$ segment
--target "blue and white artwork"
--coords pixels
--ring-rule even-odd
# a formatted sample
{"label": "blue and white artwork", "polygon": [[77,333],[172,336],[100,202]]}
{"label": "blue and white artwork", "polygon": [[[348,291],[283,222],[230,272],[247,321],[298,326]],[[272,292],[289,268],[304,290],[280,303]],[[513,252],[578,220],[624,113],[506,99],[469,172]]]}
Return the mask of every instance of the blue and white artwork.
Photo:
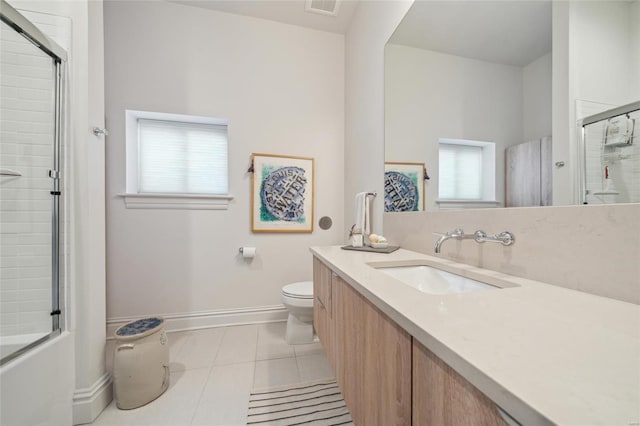
{"label": "blue and white artwork", "polygon": [[313,226],[313,158],[281,156],[265,154],[253,154],[252,160],[253,164],[252,232],[312,232]]}
{"label": "blue and white artwork", "polygon": [[384,200],[384,204],[385,212],[395,212],[418,211],[424,210],[424,163],[385,163],[384,188],[385,195]]}
{"label": "blue and white artwork", "polygon": [[304,207],[305,195],[308,180],[305,175],[305,170],[299,167],[286,166],[277,168],[265,166],[262,170],[262,182],[260,191],[261,201],[261,220],[271,222],[282,220],[282,221],[297,222],[304,221],[305,215]]}

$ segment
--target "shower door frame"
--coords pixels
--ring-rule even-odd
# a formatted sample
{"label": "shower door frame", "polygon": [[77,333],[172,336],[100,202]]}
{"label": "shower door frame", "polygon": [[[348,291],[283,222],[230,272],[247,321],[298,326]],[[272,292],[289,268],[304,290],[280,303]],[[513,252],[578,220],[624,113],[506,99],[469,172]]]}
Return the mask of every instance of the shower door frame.
{"label": "shower door frame", "polygon": [[60,202],[61,191],[60,180],[61,156],[61,147],[63,135],[63,72],[67,59],[66,51],[45,35],[34,25],[4,0],[0,0],[0,20],[9,26],[42,51],[54,61],[54,76],[55,80],[54,95],[54,119],[53,162],[52,167],[49,171],[49,177],[53,180],[52,191],[52,215],[51,219],[52,249],[52,301],[51,305],[52,327],[51,332],[1,359],[0,365],[3,365],[35,347],[59,335],[62,331],[60,303]]}

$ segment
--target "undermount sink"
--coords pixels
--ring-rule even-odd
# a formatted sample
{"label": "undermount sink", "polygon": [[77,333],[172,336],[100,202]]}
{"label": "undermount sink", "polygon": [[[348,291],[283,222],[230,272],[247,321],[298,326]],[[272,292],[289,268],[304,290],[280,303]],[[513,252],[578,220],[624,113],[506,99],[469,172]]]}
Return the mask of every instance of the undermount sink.
{"label": "undermount sink", "polygon": [[424,265],[386,266],[371,264],[369,265],[405,284],[425,293],[441,295],[446,294],[462,293],[500,289],[500,287],[487,284],[468,278]]}

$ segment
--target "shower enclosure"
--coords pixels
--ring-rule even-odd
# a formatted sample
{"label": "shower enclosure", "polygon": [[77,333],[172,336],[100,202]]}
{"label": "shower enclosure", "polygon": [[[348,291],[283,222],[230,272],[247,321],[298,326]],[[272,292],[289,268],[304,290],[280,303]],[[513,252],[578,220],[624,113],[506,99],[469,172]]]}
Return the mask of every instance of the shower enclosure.
{"label": "shower enclosure", "polygon": [[581,194],[583,204],[640,203],[640,142],[640,101],[586,117],[579,122],[581,146]]}
{"label": "shower enclosure", "polygon": [[63,92],[63,73],[66,60],[66,52],[47,37],[21,14],[1,0],[0,47],[0,311],[0,365],[5,364],[30,349],[60,334],[62,325],[61,294],[62,259],[61,240],[62,188]]}

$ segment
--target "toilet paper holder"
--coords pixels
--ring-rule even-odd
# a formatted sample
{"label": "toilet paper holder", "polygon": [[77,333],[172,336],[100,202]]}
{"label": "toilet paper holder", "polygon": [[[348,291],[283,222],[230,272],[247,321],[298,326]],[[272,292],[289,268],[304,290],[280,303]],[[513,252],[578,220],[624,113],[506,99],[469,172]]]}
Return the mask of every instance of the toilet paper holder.
{"label": "toilet paper holder", "polygon": [[246,259],[253,259],[255,256],[256,252],[256,248],[254,247],[246,247],[244,246],[239,248],[239,252],[242,257]]}

